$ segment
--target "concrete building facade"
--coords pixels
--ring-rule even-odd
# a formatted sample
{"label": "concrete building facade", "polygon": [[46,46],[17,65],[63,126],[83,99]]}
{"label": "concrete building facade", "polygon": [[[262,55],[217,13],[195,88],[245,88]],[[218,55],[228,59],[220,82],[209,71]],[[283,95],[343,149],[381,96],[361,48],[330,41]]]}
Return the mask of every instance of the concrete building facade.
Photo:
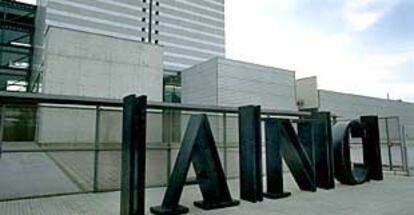
{"label": "concrete building facade", "polygon": [[165,49],[163,65],[166,70],[179,71],[206,60],[214,56],[224,56],[225,52],[224,25],[224,0],[99,0],[93,1],[71,0],[38,0],[38,20],[44,21],[45,26],[39,25],[43,30],[50,26],[103,35],[130,40],[162,45]]}
{"label": "concrete building facade", "polygon": [[45,38],[45,43],[43,67],[43,92],[49,94],[70,95],[96,97],[111,98],[121,98],[126,95],[131,93],[144,94],[148,95],[149,99],[156,101],[162,101],[162,79],[163,75],[162,66],[162,47],[142,43],[93,34],[69,30],[61,28],[50,27]]}
{"label": "concrete building facade", "polygon": [[192,67],[182,72],[182,103],[227,106],[240,106],[253,104],[260,105],[265,108],[284,110],[297,110],[296,102],[295,81],[295,73],[292,71],[264,66],[233,60],[218,57]]}
{"label": "concrete building facade", "polygon": [[[110,37],[103,35],[93,34],[54,27],[50,27],[44,40],[45,44],[43,55],[43,80],[42,92],[48,94],[94,97],[119,99],[129,94],[146,95],[150,101],[162,101],[162,83],[163,79],[162,56],[162,48],[154,45]],[[39,143],[92,143],[95,139],[94,134],[96,115],[94,110],[74,109],[48,108],[40,106],[39,111]],[[104,142],[120,142],[120,114],[107,113],[101,120],[112,123],[104,124],[105,136],[100,140]],[[151,118],[158,129],[161,127],[161,119]]]}

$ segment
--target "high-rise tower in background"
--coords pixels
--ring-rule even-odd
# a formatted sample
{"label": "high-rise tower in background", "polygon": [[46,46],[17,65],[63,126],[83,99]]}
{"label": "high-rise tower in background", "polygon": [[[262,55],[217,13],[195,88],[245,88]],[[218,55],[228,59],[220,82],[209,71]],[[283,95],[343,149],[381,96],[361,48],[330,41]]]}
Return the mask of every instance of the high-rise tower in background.
{"label": "high-rise tower in background", "polygon": [[174,71],[180,71],[215,56],[225,56],[224,0],[96,0],[92,1],[76,0],[39,0],[41,19],[45,20],[46,25],[111,36],[125,39],[159,44],[164,47],[164,69]]}

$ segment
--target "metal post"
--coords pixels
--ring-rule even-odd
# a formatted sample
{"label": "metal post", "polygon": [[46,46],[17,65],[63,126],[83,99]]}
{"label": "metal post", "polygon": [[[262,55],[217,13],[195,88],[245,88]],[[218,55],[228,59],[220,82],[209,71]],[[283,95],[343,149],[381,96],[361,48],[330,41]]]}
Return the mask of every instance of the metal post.
{"label": "metal post", "polygon": [[121,203],[120,207],[121,211],[121,215],[145,215],[145,185],[146,163],[146,139],[147,107],[147,97],[145,96],[136,97],[135,95],[131,95],[124,98],[122,129],[122,159],[121,182]]}
{"label": "metal post", "polygon": [[100,107],[98,104],[96,107],[95,132],[94,147],[94,172],[93,191],[96,192],[97,192],[99,188],[98,184],[99,172],[98,168],[99,162],[99,152],[100,146],[99,142],[100,134]]}
{"label": "metal post", "polygon": [[173,134],[172,136],[173,128],[173,111],[168,109],[167,114],[168,123],[167,132],[168,137],[167,142],[168,146],[167,147],[167,179],[168,179],[171,173],[172,167],[171,163],[172,153],[172,140]]}
{"label": "metal post", "polygon": [[406,139],[407,135],[406,134],[405,127],[403,124],[402,129],[402,134],[403,140],[402,138],[402,143],[403,159],[404,157],[403,162],[404,168],[406,172],[407,176],[410,176],[410,171],[408,162],[407,147]]}
{"label": "metal post", "polygon": [[403,172],[407,172],[406,166],[407,158],[405,156],[404,139],[403,135],[404,125],[402,128],[400,124],[399,118],[395,118],[397,119],[398,127],[398,131],[399,131],[398,135],[399,139],[400,152],[402,164],[402,170]]}
{"label": "metal post", "polygon": [[6,105],[3,104],[1,108],[0,118],[1,116],[0,123],[0,160],[2,157],[3,141],[4,127],[5,121],[6,109]]}
{"label": "metal post", "polygon": [[239,108],[239,161],[240,195],[241,199],[255,203],[255,202],[263,200],[262,170],[262,152],[261,129],[261,111],[260,106],[245,106]]}
{"label": "metal post", "polygon": [[227,115],[224,111],[223,116],[223,149],[224,147],[223,156],[223,163],[224,173],[227,178],[228,178],[227,172],[228,174],[227,159]]}
{"label": "metal post", "polygon": [[392,155],[391,146],[392,148],[390,137],[389,131],[388,118],[385,118],[386,133],[387,139],[388,156],[389,160],[389,170],[392,171],[393,171]]}
{"label": "metal post", "polygon": [[40,105],[36,105],[35,122],[34,121],[35,125],[35,129],[34,140],[36,145],[40,145],[39,141],[39,137],[40,121]]}

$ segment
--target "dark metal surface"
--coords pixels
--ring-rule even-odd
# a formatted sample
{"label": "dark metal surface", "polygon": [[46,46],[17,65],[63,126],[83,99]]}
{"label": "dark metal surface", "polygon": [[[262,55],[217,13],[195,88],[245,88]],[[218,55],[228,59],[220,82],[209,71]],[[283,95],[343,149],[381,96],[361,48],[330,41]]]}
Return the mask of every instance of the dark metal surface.
{"label": "dark metal surface", "polygon": [[314,132],[314,121],[312,120],[301,120],[297,122],[297,135],[299,139],[300,145],[304,148],[305,152],[309,159],[311,166],[312,171],[309,172],[312,173],[311,178],[312,176],[314,182],[316,180],[315,159]]}
{"label": "dark metal surface", "polygon": [[[354,138],[362,138],[364,134],[364,130],[359,120],[355,120],[347,122],[340,122],[334,125],[333,130],[334,161],[335,169],[335,178],[343,184],[354,185],[361,184],[369,180],[368,175],[368,170],[367,163],[361,164],[352,164],[351,160],[350,151],[350,135]],[[366,149],[364,146],[364,152]]]}
{"label": "dark metal surface", "polygon": [[292,194],[288,192],[284,192],[283,186],[283,170],[280,141],[281,135],[281,125],[278,125],[279,121],[275,119],[266,119],[265,124],[266,148],[266,169],[267,191],[264,193],[264,197],[272,199],[276,199],[288,197]]}
{"label": "dark metal surface", "polygon": [[124,98],[123,118],[122,139],[122,159],[121,182],[121,215],[145,215],[145,169],[146,153],[145,149],[146,141],[146,121],[147,97],[143,96],[136,98],[135,94]]}
{"label": "dark metal surface", "polygon": [[332,135],[331,116],[329,112],[313,112],[310,117],[305,117],[313,120],[313,132],[314,154],[314,161],[316,177],[316,183],[317,187],[325,189],[332,189],[335,187],[334,174],[333,152],[332,141]]}
{"label": "dark metal surface", "polygon": [[155,214],[180,214],[188,212],[188,208],[179,205],[179,201],[184,187],[188,171],[191,163],[193,164],[203,198],[203,201],[194,202],[194,206],[207,210],[235,206],[240,203],[232,199],[220,161],[212,132],[206,115],[195,115],[191,116],[188,126],[171,175],[169,179],[168,186],[161,206],[151,207],[151,212]]}
{"label": "dark metal surface", "polygon": [[239,142],[240,184],[240,198],[247,201],[253,202],[262,201],[263,199],[262,170],[262,157],[261,134],[260,106],[247,106],[239,108]]}
{"label": "dark metal surface", "polygon": [[378,117],[376,116],[362,116],[361,121],[362,125],[365,130],[365,134],[363,138],[364,154],[364,160],[368,167],[368,177],[373,180],[383,180],[382,162],[381,153],[380,138],[379,134]]}
{"label": "dark metal surface", "polygon": [[[301,143],[306,141],[308,145],[312,144],[312,135],[310,134],[313,131],[307,125],[307,131],[302,127],[300,132],[303,133],[299,136],[297,135],[291,123],[287,120],[280,120],[279,126],[281,131],[281,137],[279,141],[281,145],[282,153],[283,157],[293,176],[300,189],[306,191],[316,191],[315,175],[314,171],[314,167],[307,153],[307,147],[309,151],[309,147],[310,146],[306,147]],[[311,132],[306,134],[304,132]]]}

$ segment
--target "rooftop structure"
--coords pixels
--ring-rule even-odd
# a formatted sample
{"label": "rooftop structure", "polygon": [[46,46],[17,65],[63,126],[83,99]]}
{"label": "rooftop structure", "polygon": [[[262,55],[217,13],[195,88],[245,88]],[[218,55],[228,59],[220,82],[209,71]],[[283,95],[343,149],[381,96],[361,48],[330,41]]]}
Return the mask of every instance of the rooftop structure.
{"label": "rooftop structure", "polygon": [[2,0],[0,3],[0,91],[10,90],[11,91],[25,91],[28,80],[32,71],[33,40],[34,32],[34,23],[36,11],[36,6],[21,3],[9,0]]}

